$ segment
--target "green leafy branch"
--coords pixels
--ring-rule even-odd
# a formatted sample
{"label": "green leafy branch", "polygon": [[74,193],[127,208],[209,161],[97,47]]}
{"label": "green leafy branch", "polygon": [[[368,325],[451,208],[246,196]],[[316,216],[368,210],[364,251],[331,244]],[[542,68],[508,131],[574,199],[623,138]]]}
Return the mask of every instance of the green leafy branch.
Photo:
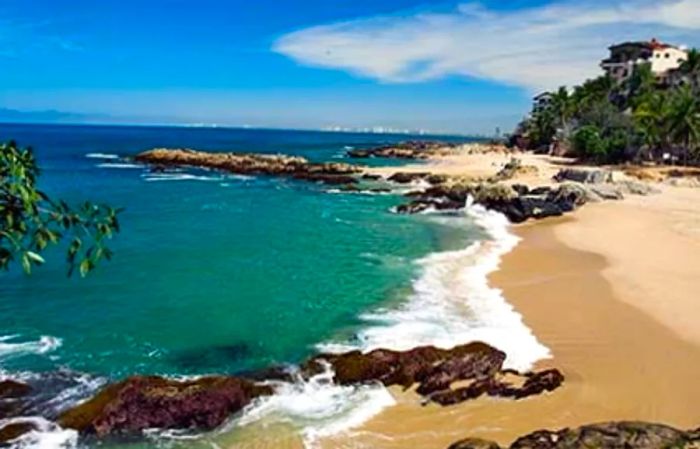
{"label": "green leafy branch", "polygon": [[50,245],[55,245],[62,241],[69,241],[66,258],[69,276],[78,271],[83,277],[93,270],[102,259],[110,260],[113,254],[105,242],[120,230],[118,216],[121,211],[105,205],[86,202],[78,207],[72,208],[65,201],[52,199],[37,188],[37,179],[40,174],[32,148],[21,148],[13,141],[0,145],[0,269],[7,271],[15,263],[20,263],[24,271],[29,274],[35,266],[46,263],[41,253]]}

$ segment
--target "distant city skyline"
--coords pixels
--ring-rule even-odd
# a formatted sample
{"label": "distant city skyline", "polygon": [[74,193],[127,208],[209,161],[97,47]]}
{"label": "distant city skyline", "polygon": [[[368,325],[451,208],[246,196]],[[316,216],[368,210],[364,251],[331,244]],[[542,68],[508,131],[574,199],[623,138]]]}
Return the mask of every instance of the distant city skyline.
{"label": "distant city skyline", "polygon": [[308,129],[385,129],[491,135],[499,128],[508,132],[529,109],[532,96],[540,90],[574,84],[601,73],[599,61],[607,55],[607,47],[615,42],[657,38],[680,45],[700,46],[700,11],[695,0],[546,1],[542,0],[487,1],[470,3],[388,0],[349,2],[302,0],[243,2],[156,0],[146,4],[134,0],[96,2],[77,0],[67,5],[49,0],[5,0],[0,7],[0,64],[11,69],[0,71],[0,121],[89,122],[110,123],[206,125]]}

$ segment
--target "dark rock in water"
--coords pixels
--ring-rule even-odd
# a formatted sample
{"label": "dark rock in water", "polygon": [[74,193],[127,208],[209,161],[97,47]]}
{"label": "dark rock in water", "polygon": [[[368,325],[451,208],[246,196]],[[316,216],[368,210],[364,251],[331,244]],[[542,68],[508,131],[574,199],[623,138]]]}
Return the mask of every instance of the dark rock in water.
{"label": "dark rock in water", "polygon": [[357,181],[353,175],[360,173],[363,169],[359,166],[342,163],[312,163],[302,157],[279,155],[244,153],[213,153],[184,149],[154,149],[135,156],[134,161],[161,167],[177,167],[186,166],[213,169],[238,174],[267,175],[293,177],[297,179],[332,184],[349,184]]}
{"label": "dark rock in water", "polygon": [[427,200],[417,200],[407,204],[403,204],[396,207],[396,212],[400,214],[414,214],[422,212],[429,209],[440,210],[457,210],[465,207],[465,203],[442,198],[443,199]]}
{"label": "dark rock in water", "polygon": [[360,191],[360,189],[357,185],[353,184],[345,184],[340,187],[340,190],[350,192],[356,192]]}
{"label": "dark rock in water", "polygon": [[[331,365],[335,373],[335,381],[340,384],[354,384],[372,382],[379,382],[387,386],[397,385],[407,388],[417,384],[417,393],[441,405],[450,405],[476,398],[484,394],[499,396],[518,398],[540,393],[558,387],[563,379],[560,373],[543,372],[526,379],[522,388],[514,388],[495,379],[501,372],[505,357],[505,353],[483,343],[472,343],[447,350],[430,347],[421,347],[403,352],[384,350],[376,350],[366,354],[357,351],[339,355],[322,355],[310,360],[302,368],[302,373],[311,374],[322,371],[325,362]],[[457,382],[472,380],[468,387],[452,390],[451,385]],[[558,384],[552,379],[560,379]]]}
{"label": "dark rock in water", "polygon": [[[692,431],[681,431],[666,425],[638,422],[608,422],[597,424],[587,425],[576,428],[556,431],[540,430],[519,438],[514,443],[510,445],[510,449],[661,449],[693,449],[700,446],[700,429]],[[495,449],[499,447],[496,443],[470,438],[452,444],[448,449]]]}
{"label": "dark rock in water", "polygon": [[353,158],[364,158],[375,157],[405,159],[426,159],[430,157],[450,154],[456,146],[456,144],[443,142],[425,141],[408,141],[400,143],[376,148],[366,149],[357,149],[348,151],[347,156]]}
{"label": "dark rock in water", "polygon": [[425,172],[398,172],[391,175],[388,179],[390,181],[402,184],[406,184],[421,180],[426,178],[432,174]]}
{"label": "dark rock in water", "polygon": [[0,381],[0,419],[20,416],[27,407],[26,397],[34,391],[32,387],[24,383],[8,379],[6,380]]}
{"label": "dark rock in water", "polygon": [[345,185],[358,183],[358,181],[355,177],[347,175],[330,174],[322,173],[311,173],[301,172],[293,175],[294,179],[327,184],[330,185]]}
{"label": "dark rock in water", "polygon": [[0,381],[0,399],[10,399],[21,398],[27,396],[32,390],[31,386],[20,382],[8,379],[6,380]]}
{"label": "dark rock in water", "polygon": [[21,421],[8,424],[0,428],[0,445],[3,445],[25,434],[35,430],[38,430],[35,424],[29,421]]}
{"label": "dark rock in water", "polygon": [[265,386],[259,386],[248,380],[232,377],[210,377],[181,382],[153,376],[146,377],[136,376],[116,384],[108,386],[91,399],[64,413],[58,418],[58,424],[65,428],[71,428],[85,434],[95,434],[99,436],[118,433],[136,433],[150,428],[173,429],[198,429],[209,430],[221,425],[230,415],[239,411],[257,397],[272,394],[272,388]]}
{"label": "dark rock in water", "polygon": [[520,223],[530,219],[540,219],[562,215],[573,210],[586,202],[588,198],[587,190],[568,184],[564,184],[555,189],[547,187],[530,190],[526,186],[516,185],[510,187],[504,184],[478,183],[472,184],[437,185],[420,192],[411,193],[407,196],[415,199],[411,203],[397,208],[399,213],[416,213],[431,207],[444,210],[452,208],[457,209],[463,207],[468,198],[472,198],[475,203],[504,214],[511,222]]}
{"label": "dark rock in water", "polygon": [[380,175],[368,173],[366,173],[362,175],[362,179],[369,180],[378,180],[382,179],[382,176]]}
{"label": "dark rock in water", "polygon": [[251,349],[246,343],[238,343],[236,344],[215,346],[191,349],[175,353],[172,359],[173,363],[185,371],[194,370],[200,371],[206,369],[220,367],[223,362],[236,362],[251,356]]}
{"label": "dark rock in water", "polygon": [[407,204],[402,204],[396,207],[396,212],[400,214],[416,214],[427,210],[433,206],[432,202],[424,201],[414,201]]}
{"label": "dark rock in water", "polygon": [[426,177],[425,180],[432,185],[437,185],[446,183],[449,179],[448,175],[433,174]]}
{"label": "dark rock in water", "polygon": [[334,369],[336,382],[343,385],[370,382],[380,382],[386,386],[399,385],[408,388],[417,383],[421,392],[427,394],[456,380],[495,375],[499,371],[505,358],[505,353],[483,343],[472,343],[447,350],[431,347],[421,347],[403,352],[379,349],[365,354],[359,351],[336,355],[331,354],[317,356],[306,363],[302,368],[302,372],[311,373],[321,372],[326,362]]}

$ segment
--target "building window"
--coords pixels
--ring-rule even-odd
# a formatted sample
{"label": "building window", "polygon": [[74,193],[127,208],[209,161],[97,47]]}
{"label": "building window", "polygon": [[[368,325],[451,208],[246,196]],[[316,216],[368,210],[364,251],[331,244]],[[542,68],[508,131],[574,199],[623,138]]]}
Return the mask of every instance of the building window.
{"label": "building window", "polygon": [[665,56],[665,58],[668,58],[666,59],[670,58],[670,53],[666,53]]}

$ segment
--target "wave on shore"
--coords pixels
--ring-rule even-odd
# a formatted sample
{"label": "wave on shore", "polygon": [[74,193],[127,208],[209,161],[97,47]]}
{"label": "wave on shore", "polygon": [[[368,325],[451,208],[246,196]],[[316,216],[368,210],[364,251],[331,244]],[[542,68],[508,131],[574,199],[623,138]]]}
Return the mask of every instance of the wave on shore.
{"label": "wave on shore", "polygon": [[433,214],[432,218],[448,225],[469,226],[475,224],[484,229],[488,235],[488,239],[476,242],[464,249],[433,253],[419,260],[420,275],[413,283],[413,291],[407,302],[393,309],[381,309],[362,316],[370,325],[358,332],[354,341],[325,343],[317,346],[321,351],[338,353],[359,348],[366,352],[380,348],[407,350],[419,346],[430,345],[447,348],[474,341],[482,341],[507,352],[505,367],[523,371],[530,369],[535,362],[550,356],[549,350],[538,341],[530,329],[523,323],[521,315],[506,301],[500,290],[489,286],[487,276],[498,269],[502,256],[512,250],[520,240],[509,231],[509,224],[505,216],[476,205],[468,205],[460,215]]}
{"label": "wave on shore", "polygon": [[347,431],[359,426],[379,413],[385,408],[395,404],[395,401],[387,389],[380,385],[339,386],[333,383],[334,372],[328,366],[325,371],[306,380],[299,378],[293,383],[281,382],[272,383],[276,393],[272,396],[261,399],[250,407],[235,425],[243,426],[257,422],[272,423],[284,423],[299,427],[305,447],[314,448],[318,439]]}

